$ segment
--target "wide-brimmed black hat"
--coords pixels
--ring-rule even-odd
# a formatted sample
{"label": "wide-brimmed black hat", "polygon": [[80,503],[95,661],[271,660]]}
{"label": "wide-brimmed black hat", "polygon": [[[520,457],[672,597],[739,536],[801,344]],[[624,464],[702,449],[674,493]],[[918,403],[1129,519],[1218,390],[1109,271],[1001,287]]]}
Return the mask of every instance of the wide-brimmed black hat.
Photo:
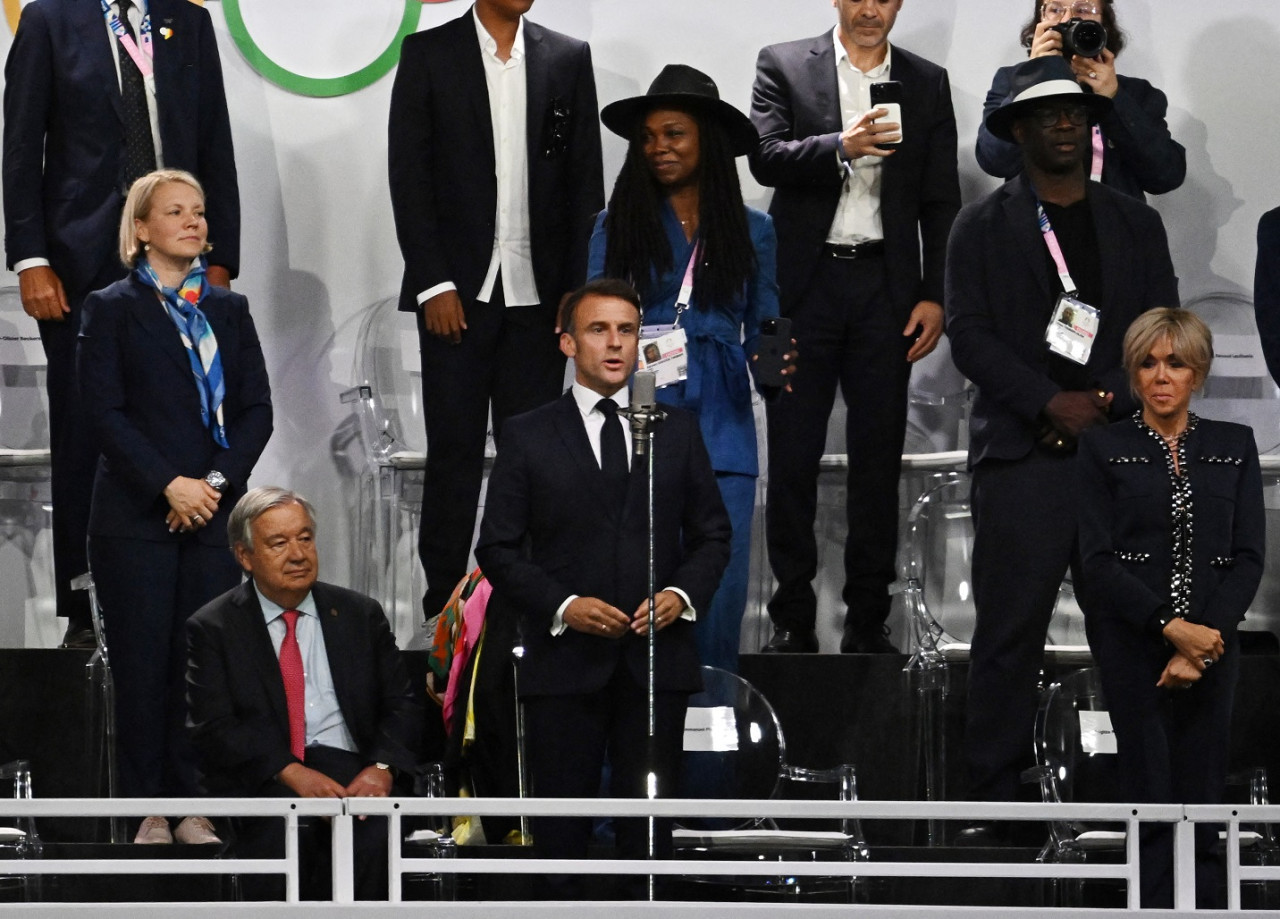
{"label": "wide-brimmed black hat", "polygon": [[637,125],[645,114],[655,109],[667,107],[697,112],[714,117],[724,128],[735,156],[747,154],[758,145],[758,133],[748,117],[730,104],[721,100],[716,84],[710,77],[687,65],[671,64],[664,67],[644,95],[619,100],[609,104],[601,112],[601,119],[607,128],[630,141],[635,136]]}
{"label": "wide-brimmed black hat", "polygon": [[1011,80],[1011,91],[1002,104],[986,116],[985,125],[993,135],[1007,141],[1014,141],[1011,131],[1013,123],[1030,109],[1047,100],[1069,100],[1084,105],[1088,110],[1092,123],[1112,109],[1111,99],[1084,90],[1066,59],[1058,55],[1030,58],[1013,69]]}

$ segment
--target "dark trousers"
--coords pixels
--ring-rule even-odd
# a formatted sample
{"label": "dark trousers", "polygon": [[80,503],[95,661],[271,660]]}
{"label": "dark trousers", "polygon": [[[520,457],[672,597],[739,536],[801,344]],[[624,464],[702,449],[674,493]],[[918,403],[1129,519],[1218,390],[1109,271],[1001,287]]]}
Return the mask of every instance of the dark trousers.
{"label": "dark trousers", "polygon": [[[83,410],[76,370],[76,352],[82,303],[88,291],[74,292],[67,290],[71,311],[62,322],[40,321],[38,325],[47,364],[47,387],[51,454],[52,532],[57,615],[67,617],[72,628],[90,628],[91,618],[87,592],[71,590],[71,581],[89,570],[86,544],[90,506],[99,449]],[[123,267],[108,265],[88,290],[104,287],[123,275]]]}
{"label": "dark trousers", "polygon": [[846,448],[849,460],[847,479],[847,535],[844,552],[846,633],[863,634],[878,631],[889,613],[888,587],[895,579],[899,477],[907,411],[909,340],[902,335],[908,313],[890,302],[884,260],[878,257],[852,261],[823,257],[807,293],[792,313],[792,329],[801,357],[793,391],[767,404],[769,454],[766,527],[769,562],[779,585],[768,605],[770,616],[777,629],[812,630],[816,621],[816,595],[812,585],[818,560],[815,526],[819,465],[837,384],[847,405]]}
{"label": "dark trousers", "polygon": [[1079,562],[1073,482],[1074,456],[1051,456],[1037,449],[1018,461],[986,460],[974,468],[971,498],[975,529],[971,577],[977,617],[972,644],[966,715],[965,747],[972,800],[1014,801],[1018,796],[1021,770],[1031,764],[1032,739],[1045,641],[1061,583],[1069,567],[1078,574]]}
{"label": "dark trousers", "polygon": [[[353,819],[353,850],[355,893],[358,900],[387,900],[388,894],[387,819],[371,817],[365,820]],[[332,843],[330,822],[322,818],[300,818],[299,826],[300,899],[305,900],[330,900],[332,895]],[[285,832],[283,819],[246,817],[233,820],[235,834],[234,853],[237,858],[280,858],[284,855]],[[323,746],[308,746],[305,752],[304,765],[323,773],[346,787],[369,762],[352,752]],[[243,875],[240,880],[242,898],[246,900],[282,900],[285,896],[285,878],[269,875]],[[294,797],[293,793],[285,786],[272,782],[260,790],[259,797]]]}
{"label": "dark trousers", "polygon": [[[1225,650],[1218,663],[1187,690],[1165,690],[1154,685],[1174,651],[1157,637],[1137,634],[1125,624],[1112,621],[1090,623],[1091,644],[1100,666],[1104,691],[1116,736],[1125,802],[1143,803],[1217,804],[1223,801],[1229,758],[1229,730],[1235,689],[1239,673],[1239,647],[1235,630],[1223,635]],[[1144,908],[1173,908],[1174,882],[1172,866],[1173,830],[1171,825],[1144,826],[1140,842],[1141,904]],[[1196,908],[1225,909],[1225,866],[1215,824],[1196,824]]]}
{"label": "dark trousers", "polygon": [[426,331],[421,309],[417,314],[423,373],[423,407],[428,442],[418,551],[426,577],[424,612],[429,617],[441,612],[458,581],[467,573],[484,471],[484,454],[490,405],[496,438],[505,419],[556,399],[562,392],[565,362],[554,333],[555,305],[505,308],[499,279],[492,303],[472,302],[465,305],[467,328],[457,346]]}
{"label": "dark trousers", "polygon": [[[609,685],[594,693],[524,698],[527,745],[533,794],[538,797],[594,798],[599,794],[606,753],[610,767],[609,795],[613,797],[646,797],[648,765],[647,688],[624,664],[620,664]],[[654,763],[660,797],[673,797],[678,786],[687,694],[682,692],[659,692],[656,696],[656,739]],[[592,818],[556,818],[535,818],[532,827],[535,843],[544,858],[586,858],[591,831]],[[614,819],[619,858],[645,858],[649,847],[646,819]],[[578,899],[583,893],[581,876],[555,875],[542,878],[542,894],[549,899]],[[671,820],[656,822],[656,856],[669,857],[671,850]],[[631,898],[643,897],[645,878],[634,876],[621,884],[620,896]]]}
{"label": "dark trousers", "polygon": [[175,535],[167,543],[95,536],[89,542],[89,555],[103,614],[114,682],[120,793],[125,797],[197,796],[194,750],[186,728],[185,676],[187,659],[184,623],[197,609],[240,582],[240,571],[226,546],[204,545],[192,535]]}

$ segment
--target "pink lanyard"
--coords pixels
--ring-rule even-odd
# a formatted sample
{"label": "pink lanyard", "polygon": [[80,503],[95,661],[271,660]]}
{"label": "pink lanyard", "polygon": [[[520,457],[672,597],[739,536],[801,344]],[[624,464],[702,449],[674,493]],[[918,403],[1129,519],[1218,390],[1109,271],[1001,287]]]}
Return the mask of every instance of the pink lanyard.
{"label": "pink lanyard", "polygon": [[1039,225],[1047,246],[1055,264],[1064,292],[1070,295],[1076,292],[1077,288],[1069,272],[1065,258],[1055,232],[1052,228],[1048,217],[1041,203],[1037,200],[1037,213]]}
{"label": "pink lanyard", "polygon": [[1092,129],[1092,164],[1090,177],[1092,181],[1101,182],[1102,178],[1104,161],[1104,139],[1100,125],[1094,125]]}
{"label": "pink lanyard", "polygon": [[675,326],[679,327],[681,314],[690,304],[693,291],[695,267],[701,252],[701,241],[699,240],[695,245],[685,269],[683,278],[675,306],[676,312]]}
{"label": "pink lanyard", "polygon": [[145,80],[151,79],[153,72],[152,62],[153,54],[151,28],[149,12],[144,14],[139,32],[141,49],[123,25],[117,12],[112,9],[109,0],[100,0],[103,14],[110,29],[130,56]]}

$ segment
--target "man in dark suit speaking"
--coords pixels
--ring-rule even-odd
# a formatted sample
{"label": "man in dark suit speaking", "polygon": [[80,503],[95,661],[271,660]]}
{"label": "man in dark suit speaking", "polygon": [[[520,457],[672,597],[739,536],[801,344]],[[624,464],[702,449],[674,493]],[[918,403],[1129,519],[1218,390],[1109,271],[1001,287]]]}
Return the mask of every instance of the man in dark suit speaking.
{"label": "man in dark suit speaking", "polygon": [[52,460],[54,558],[58,615],[68,617],[67,645],[93,647],[87,595],[71,590],[70,581],[89,570],[85,550],[89,507],[98,453],[83,415],[75,375],[75,349],[84,297],[126,275],[117,253],[120,217],[126,194],[135,179],[161,166],[192,172],[205,188],[210,251],[207,279],[225,288],[239,270],[240,216],[237,174],[219,56],[209,12],[186,0],[37,0],[25,6],[6,62],[3,110],[3,182],[6,264],[17,274],[24,311],[38,322],[47,362]]}
{"label": "man in dark suit speaking", "polygon": [[[764,651],[817,652],[815,578],[819,553],[814,532],[819,465],[837,385],[846,403],[847,496],[843,652],[894,652],[884,624],[890,610],[889,584],[896,578],[898,483],[907,414],[907,390],[911,364],[932,352],[942,333],[943,262],[948,231],[960,204],[956,157],[956,129],[947,71],[887,41],[902,0],[835,0],[838,25],[818,37],[763,48],[759,56],[750,114],[761,140],[749,163],[756,180],[775,189],[770,209],[778,236],[778,275],[782,315],[790,318],[804,368],[790,391],[768,405],[767,543],[770,565],[779,584],[768,606],[776,631]],[[876,103],[886,83],[901,115]]]}
{"label": "man in dark suit speaking", "polygon": [[[281,488],[261,487],[249,491],[234,508],[227,526],[236,557],[251,579],[203,607],[188,620],[188,722],[201,757],[204,786],[210,794],[239,797],[266,796],[333,797],[389,796],[398,775],[408,776],[416,766],[423,711],[411,692],[409,679],[382,609],[374,600],[318,580],[314,514],[305,498]],[[386,824],[364,820],[355,826],[357,895],[364,899],[386,898]],[[239,821],[237,853],[242,857],[278,857],[282,839],[279,819]],[[303,863],[303,898],[324,897],[327,845],[315,844],[311,864]]]}
{"label": "man in dark suit speaking", "polygon": [[479,0],[459,19],[405,38],[392,94],[389,121],[389,179],[397,236],[405,264],[398,308],[415,314],[421,347],[423,408],[428,443],[418,549],[426,578],[425,615],[439,614],[468,565],[483,474],[488,418],[499,445],[505,419],[556,399],[563,390],[565,360],[556,347],[555,313],[564,295],[583,283],[591,222],[604,205],[599,121],[591,54],[587,44],[524,19],[534,0]]}
{"label": "man in dark suit speaking", "polygon": [[[569,296],[562,317],[561,349],[575,361],[575,383],[558,401],[510,420],[490,481],[476,557],[494,587],[489,620],[519,625],[525,650],[518,677],[525,714],[533,792],[540,797],[595,797],[606,752],[612,767],[611,794],[620,798],[646,795],[648,655],[646,460],[633,458],[631,431],[618,412],[628,404],[628,381],[636,363],[640,317],[639,295],[623,281],[599,279]],[[715,591],[729,555],[730,526],[694,415],[670,407],[653,435],[654,512],[657,739],[654,765],[660,794],[670,796],[678,770],[687,697],[701,687],[693,621]],[[535,819],[533,837],[548,857],[585,858],[590,828],[589,819]],[[648,844],[644,820],[615,821],[622,857],[643,858]],[[576,886],[564,881],[557,893],[575,896]]]}

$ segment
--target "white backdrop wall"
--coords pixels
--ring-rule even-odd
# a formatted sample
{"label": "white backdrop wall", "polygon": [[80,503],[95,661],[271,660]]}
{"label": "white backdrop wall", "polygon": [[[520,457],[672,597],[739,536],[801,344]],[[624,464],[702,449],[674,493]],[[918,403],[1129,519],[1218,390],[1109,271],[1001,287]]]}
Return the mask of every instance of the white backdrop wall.
{"label": "white backdrop wall", "polygon": [[[254,476],[258,483],[277,482],[301,489],[319,502],[323,520],[322,554],[327,578],[346,578],[350,548],[344,482],[330,444],[347,413],[337,394],[352,382],[352,352],[362,309],[398,291],[401,263],[394,236],[386,178],[386,122],[392,76],[348,95],[317,99],[288,92],[258,75],[232,41],[221,1],[207,2],[218,33],[241,182],[244,257],[236,288],[249,296],[262,338],[275,392],[276,432]],[[1118,62],[1121,72],[1146,77],[1169,94],[1172,134],[1188,148],[1188,179],[1181,189],[1153,201],[1166,220],[1184,299],[1211,292],[1250,292],[1254,254],[1254,227],[1262,212],[1280,201],[1273,175],[1280,134],[1273,88],[1280,84],[1280,4],[1270,0],[1224,0],[1210,8],[1191,0],[1124,0],[1116,6],[1131,43]],[[729,102],[747,108],[757,49],[766,44],[818,34],[836,22],[829,0],[538,0],[530,15],[533,20],[592,42],[600,104],[642,92],[664,63],[684,62],[710,73]],[[1016,35],[1032,4],[1027,0],[906,0],[892,39],[950,69],[960,138],[960,167],[965,200],[973,200],[996,185],[975,166],[972,146],[993,69],[1022,58]],[[295,72],[320,78],[351,72],[371,62],[387,46],[406,8],[403,0],[238,0],[247,29],[269,58]],[[916,371],[926,387],[944,391],[957,381],[944,347]],[[422,3],[420,30],[467,12],[467,0]],[[623,156],[623,142],[605,133],[605,176],[610,186]],[[766,208],[769,194],[751,180],[743,162],[742,173],[748,202]],[[7,53],[12,33],[2,28],[0,52]]]}

